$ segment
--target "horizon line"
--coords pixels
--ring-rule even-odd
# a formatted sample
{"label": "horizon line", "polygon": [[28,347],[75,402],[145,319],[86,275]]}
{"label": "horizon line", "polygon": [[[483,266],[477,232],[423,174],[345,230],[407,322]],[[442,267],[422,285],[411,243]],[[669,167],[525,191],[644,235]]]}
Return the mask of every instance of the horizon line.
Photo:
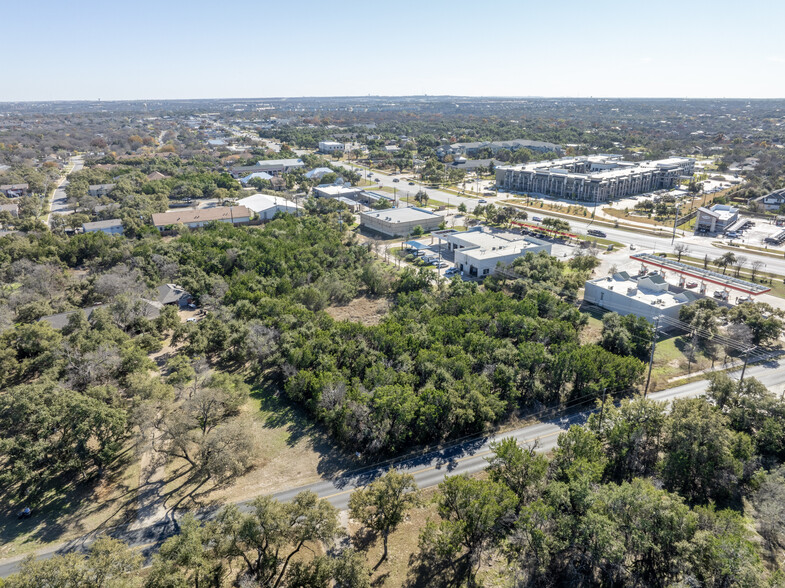
{"label": "horizon line", "polygon": [[693,100],[770,101],[785,100],[785,97],[713,96],[589,96],[566,95],[562,96],[532,95],[492,95],[426,94],[368,94],[364,95],[300,95],[284,96],[232,97],[164,98],[114,98],[110,99],[94,98],[73,98],[14,100],[0,100],[0,105],[13,104],[74,103],[156,102],[163,102],[184,101],[188,102],[207,101],[231,101],[296,100],[377,99],[389,98],[394,99],[419,98],[452,99],[488,99],[525,100],[529,99],[540,100],[679,100],[686,101]]}

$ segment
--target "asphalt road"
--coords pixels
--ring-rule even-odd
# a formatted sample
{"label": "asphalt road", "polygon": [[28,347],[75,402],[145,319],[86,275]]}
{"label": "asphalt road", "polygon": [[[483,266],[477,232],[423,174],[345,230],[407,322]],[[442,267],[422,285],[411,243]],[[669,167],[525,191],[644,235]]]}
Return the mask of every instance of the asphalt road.
{"label": "asphalt road", "polygon": [[[624,228],[614,228],[602,225],[595,226],[606,234],[608,239],[628,245],[635,245],[639,252],[660,252],[673,253],[675,243],[685,243],[688,247],[688,251],[683,254],[694,258],[703,259],[706,254],[711,260],[728,251],[717,247],[711,244],[716,239],[688,234],[682,238],[679,231],[673,245],[671,241],[673,233],[664,229],[662,236],[656,237],[646,234],[636,233],[634,229]],[[755,255],[746,252],[742,255],[748,259],[748,264],[754,260],[759,260],[765,264],[761,271],[778,273],[785,276],[785,257],[780,259],[764,255]],[[591,220],[581,221],[570,218],[568,221],[573,232],[584,234],[591,224]],[[530,213],[529,219],[533,214],[543,219],[552,215],[545,213]],[[607,219],[598,219],[607,223]],[[716,271],[715,266],[710,268]],[[554,216],[552,218],[564,218]]]}
{"label": "asphalt road", "polygon": [[[612,228],[599,224],[600,229],[607,234],[608,239],[628,245],[633,244],[641,251],[648,251],[672,253],[675,243],[681,242],[687,244],[690,249],[684,255],[701,259],[708,255],[712,260],[728,250],[718,248],[712,245],[713,238],[695,236],[689,233],[684,236],[682,231],[678,230],[674,245],[671,242],[672,232],[664,228],[662,236],[656,237],[638,233],[634,229],[624,228]],[[409,205],[416,205],[412,197],[422,188],[432,199],[442,201],[454,206],[464,203],[469,211],[479,204],[479,199],[459,196],[435,189],[427,188],[416,180],[414,186],[408,186],[409,180],[406,174],[394,176],[374,172],[372,180],[383,186],[396,189],[400,201],[405,203],[407,193],[409,197]],[[744,257],[748,258],[748,264],[755,260],[761,261],[764,265],[761,271],[777,273],[785,275],[785,257],[780,259],[764,255],[757,255],[744,252]],[[573,232],[584,234],[591,224],[591,218],[584,221],[568,219]],[[494,196],[483,197],[488,203],[501,204],[513,195],[504,193]],[[356,171],[365,177],[366,169],[348,162],[335,162],[336,164]],[[544,212],[536,215],[543,218],[551,216]],[[609,219],[596,219],[607,223]],[[396,177],[400,182],[393,182]]]}
{"label": "asphalt road", "polygon": [[[350,493],[355,489],[366,485],[393,466],[399,470],[412,474],[420,488],[433,487],[449,475],[473,474],[486,468],[491,443],[509,437],[515,438],[519,443],[528,445],[536,443],[539,451],[550,451],[555,447],[559,434],[574,424],[584,423],[593,410],[589,409],[572,415],[539,423],[508,432],[477,438],[457,443],[445,448],[402,460],[350,472],[337,478],[287,490],[274,494],[275,498],[284,501],[290,500],[298,493],[307,490],[313,491],[339,509],[347,509]],[[163,540],[175,533],[175,527],[170,520],[148,527],[131,531],[124,527],[118,527],[104,532],[126,541],[129,545],[142,548],[148,554],[154,551]],[[785,358],[748,367],[744,377],[755,377],[775,393],[780,393],[785,387]],[[705,379],[651,394],[651,398],[665,402],[680,398],[699,396],[705,391],[708,383]],[[97,535],[91,533],[73,541],[37,552],[39,557],[50,557],[54,554],[83,549],[92,543]],[[21,558],[13,558],[0,562],[0,577],[4,577],[17,571]],[[241,509],[248,510],[250,500],[239,504]],[[209,518],[212,512],[202,512],[201,516]],[[738,378],[740,372],[735,370],[730,374]]]}
{"label": "asphalt road", "polygon": [[[68,184],[68,180],[64,178],[55,191],[52,198],[49,215],[47,217],[47,225],[51,225],[51,219],[53,214],[69,214],[71,211],[68,206],[65,188]],[[82,156],[75,156],[70,159],[73,166],[70,173],[80,171],[84,165],[84,161]]]}
{"label": "asphalt road", "polygon": [[[478,203],[478,199],[460,196],[437,189],[428,188],[416,180],[409,179],[410,174],[388,175],[373,171],[373,177],[367,178],[383,186],[396,189],[398,198],[401,203],[406,203],[408,199],[409,206],[417,206],[413,196],[419,191],[424,190],[431,198],[457,207],[462,203],[466,205],[467,210],[473,210]],[[364,179],[366,176],[366,169],[352,163],[339,161],[334,163],[362,174]],[[487,197],[487,202],[495,202],[498,197]],[[416,185],[409,185],[409,181],[414,181]],[[396,183],[394,179],[400,180]],[[372,187],[367,188],[372,191]]]}

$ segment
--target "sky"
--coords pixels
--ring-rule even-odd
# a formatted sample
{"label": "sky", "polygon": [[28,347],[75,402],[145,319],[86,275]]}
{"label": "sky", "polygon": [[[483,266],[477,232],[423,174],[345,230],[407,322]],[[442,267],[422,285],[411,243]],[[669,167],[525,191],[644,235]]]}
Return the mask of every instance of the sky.
{"label": "sky", "polygon": [[202,0],[0,0],[0,19],[7,40],[0,56],[0,101],[160,99],[394,95],[672,97],[785,98],[785,44],[781,42],[785,8],[784,0],[647,0],[538,0],[447,1],[437,0],[334,0],[329,2],[312,0],[207,2]]}

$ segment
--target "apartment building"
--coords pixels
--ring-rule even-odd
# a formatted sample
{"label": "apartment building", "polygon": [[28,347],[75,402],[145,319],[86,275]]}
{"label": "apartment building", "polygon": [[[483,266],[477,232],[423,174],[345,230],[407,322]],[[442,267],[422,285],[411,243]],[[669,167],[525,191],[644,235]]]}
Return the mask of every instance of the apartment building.
{"label": "apartment building", "polygon": [[496,167],[496,183],[499,189],[508,191],[530,193],[588,202],[602,202],[661,189],[669,189],[677,185],[681,178],[693,176],[695,159],[676,157],[653,161],[634,162],[624,161],[617,155],[596,156],[574,157],[518,165],[500,166]]}

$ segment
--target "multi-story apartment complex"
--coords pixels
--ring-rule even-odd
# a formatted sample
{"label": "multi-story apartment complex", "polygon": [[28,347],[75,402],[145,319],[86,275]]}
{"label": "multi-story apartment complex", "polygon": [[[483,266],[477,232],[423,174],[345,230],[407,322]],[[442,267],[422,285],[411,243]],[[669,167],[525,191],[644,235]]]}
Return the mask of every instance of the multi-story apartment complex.
{"label": "multi-story apartment complex", "polygon": [[601,202],[660,189],[673,188],[682,177],[692,177],[694,169],[694,159],[677,157],[653,161],[634,162],[624,161],[617,155],[604,155],[600,156],[571,157],[554,160],[507,166],[496,167],[496,183],[499,189],[508,191],[534,193],[561,198],[591,202]]}

